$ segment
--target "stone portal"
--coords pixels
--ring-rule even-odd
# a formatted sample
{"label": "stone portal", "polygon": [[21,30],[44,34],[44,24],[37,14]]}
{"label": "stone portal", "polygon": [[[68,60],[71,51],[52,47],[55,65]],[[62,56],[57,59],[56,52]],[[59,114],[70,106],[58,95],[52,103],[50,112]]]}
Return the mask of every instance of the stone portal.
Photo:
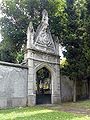
{"label": "stone portal", "polygon": [[36,104],[50,104],[51,102],[51,74],[47,68],[45,67],[41,68],[41,69],[37,71],[36,76]]}
{"label": "stone portal", "polygon": [[[27,45],[25,55],[25,60],[27,61],[28,69],[28,105],[34,105],[39,102],[39,98],[41,98],[41,103],[44,103],[43,98],[41,95],[43,94],[46,98],[45,98],[47,102],[45,103],[58,103],[61,101],[60,94],[60,65],[59,48],[59,44],[58,42],[54,42],[49,29],[48,18],[48,14],[46,10],[43,10],[42,15],[42,20],[36,31],[35,32],[32,23],[31,21],[30,23],[27,30]],[[43,86],[44,87],[40,87],[40,85],[45,85],[47,81],[49,86],[49,88],[47,89]],[[40,79],[38,78],[39,76],[43,71],[43,79],[41,74]],[[45,96],[46,94],[47,92],[47,97]],[[47,76],[46,74],[47,72]]]}

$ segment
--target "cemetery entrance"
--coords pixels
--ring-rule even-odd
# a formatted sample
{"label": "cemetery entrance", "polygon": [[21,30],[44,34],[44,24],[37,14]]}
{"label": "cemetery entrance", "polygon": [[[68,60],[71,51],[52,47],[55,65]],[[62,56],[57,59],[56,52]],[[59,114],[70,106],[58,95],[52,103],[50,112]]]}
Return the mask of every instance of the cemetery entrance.
{"label": "cemetery entrance", "polygon": [[42,68],[36,72],[36,89],[37,87],[36,94],[36,104],[50,104],[51,102],[51,74],[49,70],[45,67]]}

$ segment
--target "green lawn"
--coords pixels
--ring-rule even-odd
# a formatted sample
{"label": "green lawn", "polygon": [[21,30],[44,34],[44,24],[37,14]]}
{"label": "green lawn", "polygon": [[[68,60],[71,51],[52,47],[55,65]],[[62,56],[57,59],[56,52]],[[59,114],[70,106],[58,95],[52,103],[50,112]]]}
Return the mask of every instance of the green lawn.
{"label": "green lawn", "polygon": [[81,101],[74,103],[73,102],[68,104],[70,106],[78,108],[80,108],[84,109],[82,108],[86,109],[90,109],[90,100],[84,100],[86,101]]}
{"label": "green lawn", "polygon": [[0,120],[90,120],[90,117],[85,115],[77,115],[70,113],[63,112],[55,110],[50,110],[52,109],[37,106],[36,107],[32,107],[20,108],[8,109],[4,110],[0,110]]}

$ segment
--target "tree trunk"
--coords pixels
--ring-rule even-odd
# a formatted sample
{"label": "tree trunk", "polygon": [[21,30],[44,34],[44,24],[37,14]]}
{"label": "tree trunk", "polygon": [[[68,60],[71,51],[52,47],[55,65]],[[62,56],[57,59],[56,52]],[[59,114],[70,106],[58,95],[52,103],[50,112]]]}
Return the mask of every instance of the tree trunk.
{"label": "tree trunk", "polygon": [[90,100],[90,80],[88,80],[88,96]]}
{"label": "tree trunk", "polygon": [[73,80],[73,102],[76,102],[76,80]]}

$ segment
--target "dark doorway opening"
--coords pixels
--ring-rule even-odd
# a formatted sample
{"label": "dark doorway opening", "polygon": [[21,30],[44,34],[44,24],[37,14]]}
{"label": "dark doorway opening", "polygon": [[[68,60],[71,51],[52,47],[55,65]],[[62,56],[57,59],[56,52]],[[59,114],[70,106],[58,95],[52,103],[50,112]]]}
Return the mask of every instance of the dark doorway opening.
{"label": "dark doorway opening", "polygon": [[50,104],[51,102],[51,74],[47,68],[44,67],[42,68],[36,72],[36,89],[37,87],[36,94],[36,104]]}

